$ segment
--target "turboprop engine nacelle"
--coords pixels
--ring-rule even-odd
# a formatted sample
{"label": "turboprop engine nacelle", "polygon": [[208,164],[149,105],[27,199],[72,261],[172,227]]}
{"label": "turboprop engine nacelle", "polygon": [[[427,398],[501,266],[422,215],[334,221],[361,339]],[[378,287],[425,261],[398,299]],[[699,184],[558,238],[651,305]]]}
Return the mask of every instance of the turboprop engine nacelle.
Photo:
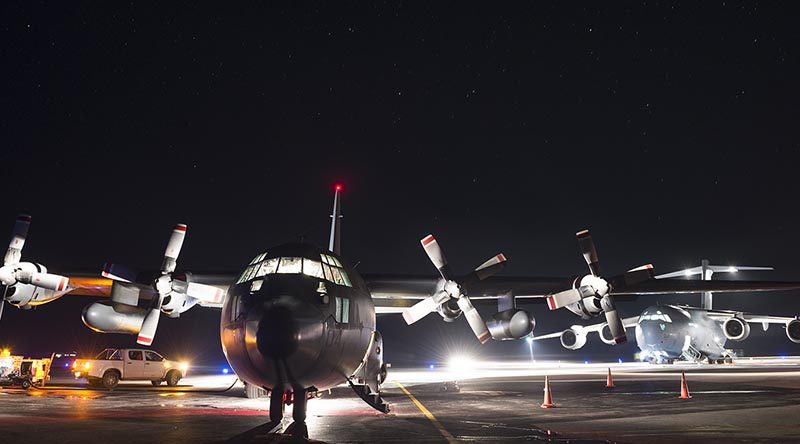
{"label": "turboprop engine nacelle", "polygon": [[452,322],[456,320],[462,314],[462,310],[458,306],[458,305],[451,300],[448,300],[443,303],[437,307],[437,311],[441,316],[445,322]]}
{"label": "turboprop engine nacelle", "polygon": [[600,299],[593,296],[585,297],[580,301],[566,306],[565,308],[585,320],[591,319],[603,313],[603,310],[600,304]]}
{"label": "turboprop engine nacelle", "polygon": [[787,323],[786,328],[786,333],[788,338],[794,343],[800,343],[800,320],[796,319]]}
{"label": "turboprop engine nacelle", "polygon": [[105,301],[92,303],[84,308],[82,314],[82,320],[86,326],[95,331],[103,333],[139,334],[144,318],[146,314],[146,310],[138,307],[125,304],[116,304]]}
{"label": "turboprop engine nacelle", "polygon": [[746,339],[750,333],[750,327],[748,323],[739,318],[734,317],[726,320],[723,324],[723,331],[727,339],[735,341],[741,341]]}
{"label": "turboprop engine nacelle", "polygon": [[560,340],[563,347],[570,350],[576,350],[581,348],[587,343],[587,334],[581,326],[573,326],[561,333]]}
{"label": "turboprop engine nacelle", "polygon": [[495,314],[485,323],[494,340],[504,340],[519,339],[529,335],[533,330],[535,326],[535,319],[526,311],[521,309],[513,308]]}

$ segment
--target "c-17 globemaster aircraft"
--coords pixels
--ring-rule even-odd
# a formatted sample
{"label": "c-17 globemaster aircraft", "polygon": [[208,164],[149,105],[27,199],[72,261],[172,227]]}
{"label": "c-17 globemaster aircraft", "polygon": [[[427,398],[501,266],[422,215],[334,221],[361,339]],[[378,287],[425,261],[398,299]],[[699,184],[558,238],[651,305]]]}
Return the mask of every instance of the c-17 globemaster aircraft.
{"label": "c-17 globemaster aircraft", "polygon": [[[187,227],[181,223],[173,230],[160,271],[154,274],[138,273],[118,264],[107,264],[102,279],[70,276],[71,294],[110,296],[110,301],[94,302],[84,309],[83,322],[97,332],[134,334],[141,345],[152,344],[161,314],[175,318],[195,305],[221,308],[220,331],[223,350],[233,370],[248,385],[270,391],[270,420],[280,421],[285,403],[294,402],[292,426],[286,432],[306,436],[306,400],[315,392],[348,383],[365,402],[386,413],[390,407],[380,397],[380,387],[386,376],[381,335],[376,329],[375,313],[402,313],[409,324],[436,310],[445,321],[455,321],[463,312],[478,341],[518,339],[530,335],[536,323],[528,311],[515,307],[518,298],[545,298],[562,303],[577,294],[579,298],[569,304],[584,316],[606,315],[607,320],[618,319],[611,297],[682,292],[799,289],[799,282],[691,282],[652,279],[652,267],[641,267],[607,280],[599,277],[596,256],[584,254],[593,274],[574,278],[500,277],[494,275],[506,265],[506,257],[499,253],[466,275],[457,275],[452,271],[436,239],[429,235],[421,239],[422,247],[439,271],[439,277],[383,274],[361,275],[340,256],[341,186],[336,185],[330,239],[327,250],[302,243],[281,244],[258,254],[239,275],[175,272]],[[497,312],[486,322],[474,306],[473,302],[497,301]],[[594,248],[586,231],[580,243],[585,252]],[[621,333],[614,342],[625,341],[624,328],[620,324]],[[552,294],[567,287],[572,290]]]}
{"label": "c-17 globemaster aircraft", "polygon": [[[635,328],[635,336],[641,360],[661,364],[681,360],[712,363],[732,363],[736,353],[724,347],[728,340],[737,342],[746,340],[750,335],[750,323],[761,324],[765,332],[770,324],[783,325],[788,338],[792,343],[800,344],[800,317],[757,315],[738,311],[714,309],[712,292],[703,292],[700,307],[670,304],[648,306],[639,316],[623,319],[624,328]],[[596,332],[604,344],[615,345],[614,341],[606,322],[587,326],[575,325],[561,332],[534,336],[534,340],[559,338],[563,347],[570,350],[580,349],[587,343],[587,333]],[[710,280],[714,273],[737,273],[741,271],[773,270],[771,267],[731,266],[710,265],[708,260],[703,260],[700,266],[656,276],[657,280],[700,275],[702,281]]]}

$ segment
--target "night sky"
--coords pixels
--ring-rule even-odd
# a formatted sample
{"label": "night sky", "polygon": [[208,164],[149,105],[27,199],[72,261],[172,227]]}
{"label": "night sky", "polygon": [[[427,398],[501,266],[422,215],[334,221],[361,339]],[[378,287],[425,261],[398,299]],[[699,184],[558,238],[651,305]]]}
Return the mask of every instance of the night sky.
{"label": "night sky", "polygon": [[[179,266],[186,269],[236,271],[267,247],[303,236],[309,242],[326,245],[333,183],[344,183],[343,254],[363,272],[435,273],[418,240],[435,232],[455,269],[464,273],[501,250],[511,259],[506,275],[566,276],[586,272],[573,236],[578,229],[592,228],[604,269],[611,274],[652,261],[659,273],[697,264],[704,257],[721,264],[772,265],[777,271],[747,278],[800,280],[797,165],[800,158],[800,32],[797,2],[645,2],[623,4],[522,2],[515,5],[448,3],[308,3],[257,9],[170,3],[45,3],[24,1],[0,5],[1,176],[6,187],[0,216],[0,233],[10,232],[16,213],[31,213],[33,223],[23,256],[59,272],[100,269],[106,259],[152,269],[159,266],[169,231],[176,221],[190,225]],[[68,297],[28,313],[7,306],[0,327],[0,341],[28,354],[133,344],[134,338],[93,334],[81,324],[78,314],[89,298]],[[444,324],[434,315],[410,328],[397,316],[379,318],[389,360],[435,359],[455,344],[475,344],[465,323]],[[153,347],[165,352],[222,362],[216,311],[195,308],[179,320],[163,319]],[[716,296],[717,306],[787,316],[800,312],[799,294]],[[765,335],[758,327],[742,346],[748,353],[800,353],[777,326]],[[580,353],[565,352],[556,341],[536,345],[538,351],[575,359],[607,355],[632,357],[634,343],[612,349],[593,338]],[[563,328],[579,319],[534,305],[540,333]],[[700,298],[659,296],[619,307],[628,316],[655,302],[696,302]],[[519,342],[484,346],[485,355],[527,355],[527,344]]]}

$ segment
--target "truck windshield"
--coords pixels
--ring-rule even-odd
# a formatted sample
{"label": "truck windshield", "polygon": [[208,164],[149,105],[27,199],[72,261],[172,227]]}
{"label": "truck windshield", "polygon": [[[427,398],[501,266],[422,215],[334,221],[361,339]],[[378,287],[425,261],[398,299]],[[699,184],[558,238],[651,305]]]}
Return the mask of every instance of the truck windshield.
{"label": "truck windshield", "polygon": [[101,353],[97,355],[95,359],[100,360],[121,360],[122,358],[120,351],[117,349],[104,349]]}

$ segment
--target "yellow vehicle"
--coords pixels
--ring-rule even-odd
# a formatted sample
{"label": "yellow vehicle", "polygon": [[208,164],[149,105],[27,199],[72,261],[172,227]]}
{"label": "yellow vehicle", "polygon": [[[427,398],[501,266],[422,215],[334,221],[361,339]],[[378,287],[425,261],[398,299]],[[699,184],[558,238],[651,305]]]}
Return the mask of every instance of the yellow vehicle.
{"label": "yellow vehicle", "polygon": [[51,357],[38,359],[32,358],[25,358],[21,356],[8,356],[3,358],[5,363],[12,363],[8,366],[3,366],[5,373],[5,377],[11,385],[18,385],[23,388],[27,389],[33,386],[44,386],[49,379],[49,377],[53,356],[52,354]]}

